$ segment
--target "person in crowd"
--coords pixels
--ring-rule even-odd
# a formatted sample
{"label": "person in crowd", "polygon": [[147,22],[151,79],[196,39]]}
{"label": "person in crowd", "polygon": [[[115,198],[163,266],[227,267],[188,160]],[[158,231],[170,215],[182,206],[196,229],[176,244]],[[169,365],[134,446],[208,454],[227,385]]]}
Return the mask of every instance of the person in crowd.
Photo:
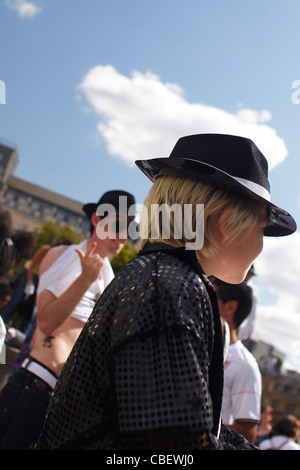
{"label": "person in crowd", "polygon": [[30,261],[28,267],[24,266],[20,271],[16,273],[10,281],[10,285],[13,290],[12,298],[6,307],[3,312],[3,318],[6,324],[11,324],[15,317],[17,312],[21,321],[18,328],[22,333],[27,334],[27,329],[32,322],[36,300],[36,291],[38,283],[38,276],[35,270],[36,266],[39,266],[41,260],[50,248],[50,245],[45,245],[38,250]]}
{"label": "person in crowd", "polygon": [[271,437],[272,429],[273,414],[274,412],[273,408],[269,405],[263,405],[261,408],[261,412],[260,421],[259,425],[255,442],[255,445],[258,446],[261,441],[269,437]]}
{"label": "person in crowd", "polygon": [[260,419],[261,399],[261,374],[257,363],[254,357],[238,338],[238,333],[239,327],[245,319],[250,314],[252,305],[252,288],[244,282],[235,285],[226,283],[216,279],[214,285],[217,294],[220,313],[221,317],[227,322],[230,330],[230,344],[224,366],[224,387],[222,411],[222,420],[224,424],[242,434],[249,442],[254,443]]}
{"label": "person in crowd", "polygon": [[3,311],[10,300],[12,295],[12,290],[8,282],[3,282],[5,281],[0,280],[0,313],[2,316]]}
{"label": "person in crowd", "polygon": [[300,423],[299,419],[292,415],[285,415],[281,417],[273,424],[271,437],[267,438],[263,440],[259,443],[259,448],[262,450],[300,450],[300,446],[297,442],[300,436]]}
{"label": "person in crowd", "polygon": [[32,232],[23,230],[14,230],[13,226],[11,213],[2,206],[0,206],[0,277],[6,275],[10,270],[19,266],[25,261],[31,257],[36,242],[36,238]]}
{"label": "person in crowd", "polygon": [[5,345],[5,340],[7,331],[6,328],[5,324],[1,316],[0,317],[0,364],[5,363],[5,349],[4,351]]}
{"label": "person in crowd", "polygon": [[[36,241],[34,234],[29,231],[21,230],[13,230],[13,224],[12,217],[10,212],[0,205],[0,278],[4,277],[11,269],[16,268],[22,264],[27,259],[31,257]],[[3,311],[8,303],[7,299],[11,300],[11,291],[7,292],[7,287],[5,287],[6,291],[2,300],[0,323],[0,363],[6,359],[3,358],[4,344],[7,332],[5,321],[2,317]]]}
{"label": "person in crowd", "polygon": [[218,134],[199,134],[180,138],[169,156],[136,161],[137,165],[153,182],[141,213],[140,224],[141,252],[122,269],[101,296],[74,347],[60,376],[49,405],[44,427],[35,449],[40,450],[59,449],[152,450],[177,449],[253,449],[252,445],[239,434],[220,424],[223,387],[223,346],[221,324],[216,295],[208,277],[213,275],[221,280],[232,283],[242,282],[254,260],[262,250],[263,236],[284,236],[296,231],[296,223],[290,214],[270,203],[266,159],[251,140],[242,137]]}
{"label": "person in crowd", "polygon": [[[2,361],[3,349],[7,332],[7,331],[2,315],[3,310],[10,300],[12,295],[12,290],[9,285],[9,284],[4,282],[0,282],[0,363],[1,365]],[[3,358],[4,361],[6,359],[4,358]]]}
{"label": "person in crowd", "polygon": [[[69,354],[97,300],[114,276],[108,257],[119,253],[127,240],[127,227],[131,219],[126,217],[126,223],[121,231],[119,222],[123,215],[119,210],[119,198],[124,197],[131,206],[135,201],[132,195],[123,191],[116,190],[105,193],[97,203],[86,204],[83,209],[91,223],[91,233],[90,238],[77,245],[61,245],[49,250],[41,262],[37,298],[37,311],[36,326],[30,347],[30,355],[26,358],[18,369],[14,370],[0,395],[0,449],[30,449],[35,444],[43,425],[48,404],[58,377]],[[106,211],[101,217],[97,211],[105,205]]]}

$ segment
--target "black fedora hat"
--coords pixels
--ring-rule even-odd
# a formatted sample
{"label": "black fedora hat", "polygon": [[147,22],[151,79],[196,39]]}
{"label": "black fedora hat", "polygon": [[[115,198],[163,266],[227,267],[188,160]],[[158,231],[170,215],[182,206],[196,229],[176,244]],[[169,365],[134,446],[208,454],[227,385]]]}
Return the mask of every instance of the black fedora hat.
{"label": "black fedora hat", "polygon": [[268,207],[269,211],[269,223],[265,230],[265,236],[282,236],[292,234],[297,228],[295,220],[289,213],[270,202],[270,185],[268,179],[268,165],[267,160],[251,139],[242,137],[222,134],[198,134],[183,137],[178,140],[169,157],[155,158],[147,160],[136,160],[136,165],[154,182],[162,169],[171,168],[183,171],[187,170],[214,180],[218,186],[224,185],[239,193],[254,199]]}
{"label": "black fedora hat", "polygon": [[[128,192],[121,190],[112,190],[107,192],[102,195],[97,203],[88,203],[83,206],[82,209],[90,220],[92,215],[97,209],[100,205],[111,205],[117,213],[123,212],[125,210],[128,218],[134,219],[134,215],[129,215],[128,211],[131,206],[135,205],[135,199],[133,195]],[[126,197],[125,204],[120,203],[120,197]]]}

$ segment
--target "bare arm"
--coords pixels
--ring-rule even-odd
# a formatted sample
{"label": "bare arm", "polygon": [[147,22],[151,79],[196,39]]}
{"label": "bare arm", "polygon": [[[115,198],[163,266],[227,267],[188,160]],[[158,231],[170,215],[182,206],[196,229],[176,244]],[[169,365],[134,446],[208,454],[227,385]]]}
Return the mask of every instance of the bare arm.
{"label": "bare arm", "polygon": [[[37,300],[37,324],[40,330],[45,334],[49,336],[65,321],[77,305],[88,288],[97,278],[100,270],[104,262],[99,254],[94,253],[96,244],[93,244],[87,251],[85,255],[81,251],[76,250],[81,259],[82,269],[81,273],[61,296],[56,297],[48,290],[43,291]],[[48,260],[45,260],[45,264],[41,270],[41,274],[48,265]]]}
{"label": "bare arm", "polygon": [[31,283],[33,279],[33,276],[35,268],[40,264],[42,260],[49,250],[51,248],[50,245],[44,245],[35,253],[29,266],[27,272],[27,284]]}
{"label": "bare arm", "polygon": [[240,420],[242,421],[235,421],[232,426],[227,426],[234,430],[238,433],[240,434],[252,444],[254,443],[257,433],[258,427],[257,423],[248,421],[244,421]]}

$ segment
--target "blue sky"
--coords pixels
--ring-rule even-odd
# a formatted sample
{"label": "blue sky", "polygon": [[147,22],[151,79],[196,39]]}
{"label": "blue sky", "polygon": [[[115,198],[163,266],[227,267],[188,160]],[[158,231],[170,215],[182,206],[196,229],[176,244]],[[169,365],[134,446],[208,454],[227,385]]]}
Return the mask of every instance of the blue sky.
{"label": "blue sky", "polygon": [[[143,203],[151,184],[133,164],[135,159],[168,155],[178,138],[189,133],[206,132],[223,132],[251,136],[269,160],[272,201],[292,213],[299,224],[300,200],[299,176],[300,122],[300,67],[298,57],[300,3],[296,0],[231,0],[76,0],[0,0],[0,78],[6,87],[5,104],[0,104],[0,138],[18,147],[19,160],[16,176],[85,203],[97,201],[104,191],[117,188],[129,190],[135,194],[138,203]],[[254,283],[261,301],[256,330],[258,335],[285,351],[293,351],[293,359],[300,367],[300,300],[298,295],[300,271],[300,235],[298,231],[293,237],[265,241],[265,251],[256,263],[258,275]]]}

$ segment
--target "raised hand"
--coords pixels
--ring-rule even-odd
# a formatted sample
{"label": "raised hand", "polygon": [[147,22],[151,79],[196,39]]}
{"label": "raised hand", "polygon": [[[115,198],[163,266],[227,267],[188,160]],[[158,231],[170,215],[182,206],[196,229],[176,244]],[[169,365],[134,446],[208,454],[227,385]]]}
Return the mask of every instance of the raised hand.
{"label": "raised hand", "polygon": [[99,275],[100,270],[104,264],[104,260],[99,254],[95,252],[98,243],[93,243],[87,250],[85,254],[80,250],[76,249],[76,251],[80,257],[82,268],[82,276],[86,277],[86,279],[89,279],[91,283],[95,281]]}

